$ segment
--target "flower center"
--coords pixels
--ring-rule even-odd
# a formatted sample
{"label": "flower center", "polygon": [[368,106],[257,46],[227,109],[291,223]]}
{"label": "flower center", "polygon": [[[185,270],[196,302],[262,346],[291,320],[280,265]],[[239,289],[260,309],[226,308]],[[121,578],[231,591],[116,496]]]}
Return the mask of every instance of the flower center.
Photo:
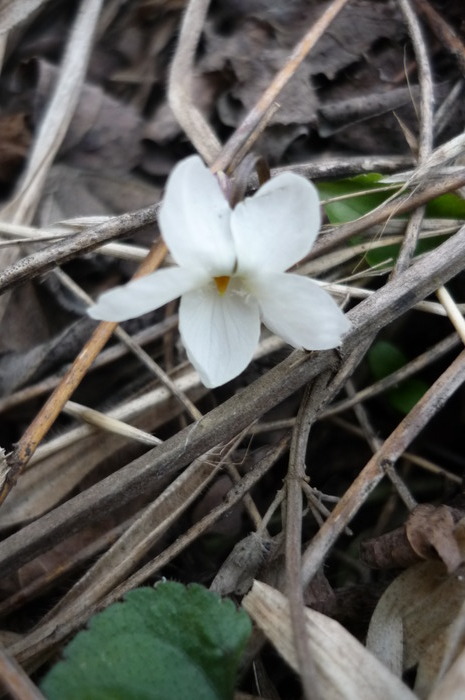
{"label": "flower center", "polygon": [[226,291],[230,281],[231,277],[229,276],[218,276],[213,278],[218,291],[220,295],[223,295]]}

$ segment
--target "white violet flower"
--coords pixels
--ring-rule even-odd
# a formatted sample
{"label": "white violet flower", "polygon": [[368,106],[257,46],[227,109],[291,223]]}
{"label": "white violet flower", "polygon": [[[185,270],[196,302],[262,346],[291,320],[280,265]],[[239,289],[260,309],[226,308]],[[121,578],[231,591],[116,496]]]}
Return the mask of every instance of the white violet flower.
{"label": "white violet flower", "polygon": [[159,213],[159,223],[163,238],[177,266],[165,268],[103,294],[88,313],[95,319],[119,322],[147,313],[181,296],[178,328],[189,358],[207,387],[219,386],[239,375],[250,362],[259,339],[261,322],[291,345],[309,350],[325,350],[340,345],[342,335],[351,325],[328,292],[306,277],[284,272],[309,253],[320,227],[319,199],[315,187],[303,177],[290,173],[284,173],[269,180],[254,194],[231,209],[215,177],[196,155],[179,162],[168,179],[164,200]]}

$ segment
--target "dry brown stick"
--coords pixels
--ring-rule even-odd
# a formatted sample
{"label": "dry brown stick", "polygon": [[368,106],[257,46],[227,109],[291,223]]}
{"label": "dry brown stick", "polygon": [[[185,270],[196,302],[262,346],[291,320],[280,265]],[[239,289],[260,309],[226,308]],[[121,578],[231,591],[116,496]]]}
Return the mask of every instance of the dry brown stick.
{"label": "dry brown stick", "polygon": [[327,8],[323,14],[312,26],[292,52],[284,67],[279,72],[223,148],[221,153],[212,166],[213,171],[224,171],[233,170],[236,165],[236,157],[243,145],[257,129],[259,129],[264,117],[272,107],[279,94],[294,74],[307,55],[348,1],[349,0],[334,0]]}
{"label": "dry brown stick", "polygon": [[84,545],[77,551],[73,551],[73,557],[66,556],[66,561],[60,560],[50,569],[41,570],[40,574],[22,587],[0,602],[0,618],[10,615],[16,610],[30,603],[33,599],[45,594],[52,584],[64,579],[70,580],[71,576],[77,571],[81,571],[84,566],[95,559],[102,551],[106,551],[124,531],[129,528],[136,516],[132,516],[126,520],[122,520],[115,526],[99,535],[89,543]]}
{"label": "dry brown stick", "polygon": [[302,528],[302,482],[305,478],[305,458],[309,433],[316,416],[316,404],[321,403],[321,395],[328,383],[330,372],[323,372],[306,390],[300,406],[292,436],[286,485],[285,551],[286,567],[286,585],[290,608],[290,616],[293,636],[300,677],[305,697],[317,700],[320,696],[316,672],[309,650],[308,640],[306,632],[304,612],[305,608],[302,584],[301,558]]}
{"label": "dry brown stick", "polygon": [[384,204],[360,218],[341,225],[318,238],[312,250],[305,260],[312,260],[331,250],[354,235],[370,227],[384,222],[395,216],[407,213],[437,197],[448,192],[454,191],[465,185],[465,167],[459,171],[436,182],[430,183],[409,193],[400,196]]}
{"label": "dry brown stick", "polygon": [[283,172],[290,172],[300,174],[310,179],[325,179],[347,177],[363,173],[381,172],[384,174],[389,174],[405,170],[414,166],[414,159],[409,156],[351,156],[347,157],[332,158],[295,164],[272,168],[271,172],[273,177]]}
{"label": "dry brown stick", "polygon": [[206,120],[193,102],[192,95],[192,88],[194,75],[193,66],[196,51],[205,20],[210,0],[190,0],[187,7],[182,22],[178,42],[171,66],[168,88],[168,101],[176,119],[196,149],[208,165],[212,164],[221,151],[221,144]]}
{"label": "dry brown stick", "polygon": [[13,700],[45,700],[45,698],[36,686],[32,682],[18,663],[6,651],[0,644],[0,684]]}
{"label": "dry brown stick", "polygon": [[353,396],[341,400],[329,406],[319,417],[321,419],[336,415],[354,406],[358,403],[365,401],[378,395],[395,386],[441,357],[459,344],[459,338],[455,332],[445,338],[404,366],[380,380],[359,391]]}
{"label": "dry brown stick", "polygon": [[46,109],[36,132],[34,142],[30,151],[27,164],[11,198],[1,209],[0,216],[10,221],[23,224],[32,221],[41,196],[48,172],[66,134],[79,99],[87,70],[103,0],[80,0],[72,28],[67,39],[58,77]]}
{"label": "dry brown stick", "polygon": [[21,663],[36,658],[60,643],[83,625],[90,616],[121,598],[124,594],[143,583],[156,573],[182,551],[201,534],[205,532],[225,513],[238,503],[269,470],[287,450],[289,442],[288,438],[284,438],[278,445],[268,449],[262,458],[226,495],[221,503],[213,509],[197,523],[179,537],[162,552],[122,583],[97,604],[92,604],[71,620],[67,620],[58,626],[53,620],[38,627],[25,638],[12,645],[9,650]]}
{"label": "dry brown stick", "polygon": [[[55,244],[24,258],[16,263],[7,267],[0,275],[0,294],[26,281],[30,281],[48,271],[57,265],[68,261],[82,254],[96,249],[104,242],[133,234],[137,230],[148,225],[155,225],[159,204],[117,217],[96,227],[76,235],[69,239]],[[465,167],[410,193],[397,198],[356,220],[342,225],[319,237],[307,260],[313,259],[332,249],[352,236],[363,231],[372,226],[383,222],[394,216],[404,214],[440,195],[453,191],[465,185]]]}
{"label": "dry brown stick", "polygon": [[15,286],[45,273],[56,266],[66,262],[80,255],[93,251],[105,242],[127,236],[148,225],[155,226],[159,205],[157,204],[134,212],[121,215],[103,223],[43,249],[24,258],[6,268],[0,274],[0,294]]}
{"label": "dry brown stick", "polygon": [[[95,358],[111,336],[118,324],[111,322],[102,322],[98,326],[73,363],[64,376],[60,383],[26,430],[8,460],[9,468],[0,492],[0,504],[2,503],[17,480],[20,473],[33,454],[38,445],[50,428],[61,411],[64,405],[79,385]],[[162,241],[153,246],[152,250],[138,270],[135,276],[142,276],[159,266],[166,254],[166,246]]]}
{"label": "dry brown stick", "polygon": [[[420,24],[412,8],[409,0],[397,0],[406,21],[414,49],[417,65],[421,93],[420,110],[420,129],[418,151],[418,163],[420,167],[425,165],[432,152],[433,140],[433,107],[434,103],[433,80],[427,52],[421,29]],[[416,209],[410,217],[406,229],[404,239],[395,264],[393,275],[397,274],[404,270],[410,263],[414,255],[424,216],[425,210],[423,206]]]}
{"label": "dry brown stick", "polygon": [[[114,331],[115,335],[133,354],[162,384],[168,388],[171,393],[184,407],[187,412],[194,420],[198,420],[202,417],[201,413],[187,396],[179,389],[175,383],[169,376],[137,342],[121,327],[117,325]],[[78,299],[82,301],[88,306],[92,305],[93,300],[69,275],[59,268],[53,272],[58,278]],[[88,415],[92,414],[93,409],[87,409]]]}
{"label": "dry brown stick", "polygon": [[[371,422],[368,412],[363,403],[359,402],[354,405],[354,412],[362,433],[372,452],[375,453],[379,450],[382,444],[382,440],[377,434]],[[390,467],[386,467],[386,474],[406,507],[411,511],[417,504],[407,486],[397,472],[394,466]],[[350,378],[346,384],[346,390],[350,398],[355,395],[355,389],[352,381]]]}
{"label": "dry brown stick", "polygon": [[80,610],[96,603],[125,579],[132,572],[147,553],[174,522],[176,522],[185,510],[207,486],[221,468],[222,464],[230,457],[243,438],[242,433],[227,445],[221,445],[210,454],[203,455],[177,476],[163,492],[137,515],[133,522],[109,549],[95,562],[46,615],[42,622],[54,621],[57,626],[63,624],[64,620],[79,614]]}
{"label": "dry brown stick", "polygon": [[[247,387],[210,412],[200,421],[182,430],[154,450],[150,451],[92,487],[0,542],[0,568],[5,575],[72,532],[123,505],[141,493],[154,493],[158,479],[174,473],[220,442],[227,440],[328,368],[337,366],[341,356],[334,351],[306,353],[296,350],[285,360]],[[459,273],[465,266],[465,226],[460,231],[440,246],[416,262],[407,270],[356,307],[348,315],[354,325],[347,335],[342,349],[344,353],[351,353],[374,334],[400,316],[439,286]]]}
{"label": "dry brown stick", "polygon": [[434,103],[433,80],[428,54],[424,39],[422,33],[420,24],[409,0],[397,0],[407,25],[414,49],[417,66],[420,89],[421,100],[420,107],[420,130],[418,148],[419,162],[422,166],[431,154],[433,142],[433,107]]}
{"label": "dry brown stick", "polygon": [[[416,466],[435,475],[438,475],[454,484],[462,485],[463,481],[460,477],[437,464],[425,458],[408,451],[403,453],[403,459],[415,466]],[[331,423],[352,435],[353,435],[365,441],[365,437],[361,428],[337,416],[329,419]]]}
{"label": "dry brown stick", "polygon": [[465,45],[455,31],[431,5],[427,0],[413,0],[416,6],[428,22],[431,29],[442,42],[445,46],[456,58],[462,73],[465,77]]}
{"label": "dry brown stick", "polygon": [[[63,370],[42,380],[33,385],[17,390],[14,394],[0,398],[0,413],[50,392],[59,384],[63,375]],[[156,324],[148,327],[137,333],[133,336],[134,341],[141,345],[153,342],[172,330],[177,327],[177,315],[175,314]],[[107,349],[100,354],[92,366],[93,370],[111,363],[124,356],[129,352],[127,347],[120,343]]]}
{"label": "dry brown stick", "polygon": [[370,460],[337,504],[331,515],[314,538],[304,554],[303,561],[303,582],[306,586],[317,572],[330,548],[377,485],[385,475],[386,465],[394,465],[416,436],[444,405],[450,397],[465,380],[465,351],[462,351],[443,374],[439,377],[406,417],[404,418],[378,451]]}

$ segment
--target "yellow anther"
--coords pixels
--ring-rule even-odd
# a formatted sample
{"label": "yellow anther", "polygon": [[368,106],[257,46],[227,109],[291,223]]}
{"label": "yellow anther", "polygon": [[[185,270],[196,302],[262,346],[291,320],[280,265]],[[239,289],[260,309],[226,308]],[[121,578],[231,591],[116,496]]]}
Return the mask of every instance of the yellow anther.
{"label": "yellow anther", "polygon": [[226,291],[230,280],[230,276],[218,276],[213,278],[217,288],[219,294],[223,295]]}

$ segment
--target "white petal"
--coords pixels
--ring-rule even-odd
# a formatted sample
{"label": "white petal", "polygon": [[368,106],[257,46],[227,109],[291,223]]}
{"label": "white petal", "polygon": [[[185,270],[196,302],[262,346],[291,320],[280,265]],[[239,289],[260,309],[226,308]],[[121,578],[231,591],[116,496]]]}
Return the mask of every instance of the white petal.
{"label": "white petal", "polygon": [[267,327],[294,347],[302,347],[308,350],[323,350],[336,347],[340,344],[342,335],[350,328],[350,323],[331,296],[314,282],[305,277],[287,273],[262,275],[251,281],[251,286],[258,299],[263,322]]}
{"label": "white petal", "polygon": [[221,296],[212,283],[210,287],[190,292],[182,297],[180,308],[180,332],[190,360],[201,376],[202,382],[208,387],[220,386],[240,374],[250,362],[259,339],[260,323],[258,303],[253,299],[229,290]]}
{"label": "white petal", "polygon": [[150,274],[104,293],[100,296],[96,304],[88,309],[88,313],[92,318],[109,321],[122,321],[139,316],[162,306],[185,293],[205,283],[206,279],[203,272],[177,267],[172,267]]}
{"label": "white petal", "polygon": [[282,272],[303,258],[311,249],[320,227],[321,220],[318,193],[312,183],[300,176],[290,173],[285,173],[273,178],[262,186],[254,196],[239,203],[232,212],[231,227],[237,254],[239,271],[259,271]]}
{"label": "white petal", "polygon": [[177,164],[168,179],[164,199],[159,214],[159,222],[163,237],[175,261],[182,266],[202,267],[213,276],[231,273],[235,264],[235,254],[230,229],[231,210],[215,177],[197,156],[192,156]]}

